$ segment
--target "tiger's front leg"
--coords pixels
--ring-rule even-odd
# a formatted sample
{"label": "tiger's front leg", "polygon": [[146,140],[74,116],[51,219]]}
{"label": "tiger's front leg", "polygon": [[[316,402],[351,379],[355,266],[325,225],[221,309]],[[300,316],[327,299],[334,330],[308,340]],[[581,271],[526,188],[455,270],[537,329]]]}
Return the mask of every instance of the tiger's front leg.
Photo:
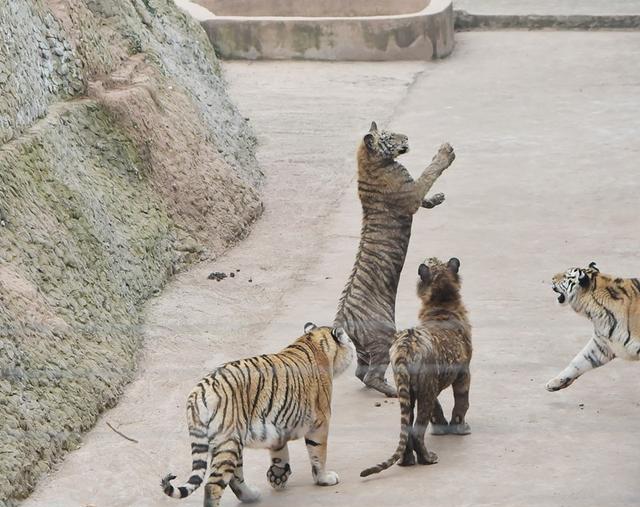
{"label": "tiger's front leg", "polygon": [[431,188],[435,182],[446,169],[452,164],[455,159],[455,153],[453,147],[447,143],[441,145],[438,151],[429,165],[415,182],[415,191],[419,197],[419,201],[422,203],[425,198],[427,193]]}
{"label": "tiger's front leg", "polygon": [[316,484],[322,486],[331,486],[339,483],[339,479],[337,473],[325,470],[327,450],[327,444],[329,425],[329,421],[325,421],[320,427],[309,432],[305,436],[305,442],[311,464],[313,480]]}
{"label": "tiger's front leg", "polygon": [[615,356],[611,351],[608,346],[595,338],[592,338],[582,350],[578,353],[567,367],[558,375],[549,381],[546,385],[546,389],[551,392],[560,390],[569,386],[579,377],[586,372],[599,367],[611,361]]}
{"label": "tiger's front leg", "polygon": [[267,477],[271,486],[276,490],[280,490],[284,489],[289,478],[292,472],[289,462],[289,452],[287,442],[282,447],[270,450],[271,461],[271,465],[267,472]]}

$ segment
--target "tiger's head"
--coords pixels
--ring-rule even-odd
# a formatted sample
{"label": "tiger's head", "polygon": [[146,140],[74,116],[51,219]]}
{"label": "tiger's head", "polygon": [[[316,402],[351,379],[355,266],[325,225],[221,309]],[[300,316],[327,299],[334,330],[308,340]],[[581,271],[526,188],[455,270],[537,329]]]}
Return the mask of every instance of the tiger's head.
{"label": "tiger's head", "polygon": [[445,305],[448,303],[457,303],[460,299],[461,280],[459,275],[460,261],[455,257],[444,263],[436,258],[431,258],[420,264],[418,271],[419,279],[417,286],[417,293],[422,302],[423,307],[436,307]]}
{"label": "tiger's head", "polygon": [[303,338],[313,341],[317,348],[325,353],[333,366],[333,377],[339,375],[345,371],[351,363],[355,355],[355,348],[353,343],[344,329],[340,327],[319,327],[309,321],[304,327],[305,337]]}
{"label": "tiger's head", "polygon": [[552,280],[552,290],[557,293],[558,302],[562,305],[575,303],[579,298],[583,294],[591,288],[594,278],[599,272],[595,262],[591,262],[587,268],[579,268],[575,267],[567,269],[565,272],[556,274]]}
{"label": "tiger's head", "polygon": [[379,130],[375,122],[372,122],[369,132],[363,137],[363,142],[370,160],[380,160],[378,161],[392,160],[409,151],[408,138],[406,135]]}

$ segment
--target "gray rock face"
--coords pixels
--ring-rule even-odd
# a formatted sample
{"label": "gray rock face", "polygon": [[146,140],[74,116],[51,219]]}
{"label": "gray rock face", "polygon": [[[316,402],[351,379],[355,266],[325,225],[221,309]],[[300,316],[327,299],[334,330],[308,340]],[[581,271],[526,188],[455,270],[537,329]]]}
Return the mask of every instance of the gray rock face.
{"label": "gray rock face", "polygon": [[254,156],[255,139],[248,124],[228,98],[219,64],[201,28],[177,10],[171,0],[29,0],[0,3],[0,505],[25,497],[37,481],[64,452],[78,445],[81,433],[92,426],[100,412],[115,403],[135,369],[140,343],[141,307],[177,269],[195,260],[218,255],[244,235],[263,209],[259,193],[262,176]]}

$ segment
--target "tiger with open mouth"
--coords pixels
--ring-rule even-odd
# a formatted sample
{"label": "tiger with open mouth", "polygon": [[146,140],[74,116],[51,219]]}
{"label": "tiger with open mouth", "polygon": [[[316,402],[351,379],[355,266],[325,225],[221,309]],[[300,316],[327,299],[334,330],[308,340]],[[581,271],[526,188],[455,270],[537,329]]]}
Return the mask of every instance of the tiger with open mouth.
{"label": "tiger with open mouth", "polygon": [[553,277],[552,288],[557,294],[559,304],[571,306],[576,313],[586,316],[594,324],[594,335],[564,370],[546,384],[547,391],[555,391],[568,387],[580,376],[588,371],[599,367],[618,357],[628,360],[640,360],[640,280],[636,278],[616,278],[600,273],[594,261],[586,268],[571,268]]}

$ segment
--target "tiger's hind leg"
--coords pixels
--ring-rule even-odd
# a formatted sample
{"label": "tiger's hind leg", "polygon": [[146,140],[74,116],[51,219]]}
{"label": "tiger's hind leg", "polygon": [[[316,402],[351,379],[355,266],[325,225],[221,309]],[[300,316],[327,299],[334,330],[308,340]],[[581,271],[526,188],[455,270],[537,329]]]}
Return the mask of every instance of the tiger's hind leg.
{"label": "tiger's hind leg", "polygon": [[245,483],[243,471],[243,458],[241,453],[239,459],[234,471],[234,474],[229,483],[229,486],[240,501],[244,503],[251,503],[259,501],[261,496],[258,490]]}
{"label": "tiger's hind leg", "polygon": [[414,453],[413,430],[414,417],[415,401],[415,396],[412,390],[410,396],[410,407],[411,411],[409,421],[409,437],[403,455],[397,464],[400,466],[412,466],[416,464],[415,454]]}
{"label": "tiger's hind leg", "polygon": [[367,373],[369,369],[369,358],[367,352],[358,352],[357,357],[357,364],[355,374],[357,378],[363,382]]}
{"label": "tiger's hind leg", "polygon": [[397,397],[396,389],[388,383],[385,378],[385,374],[390,362],[389,353],[389,347],[381,343],[376,349],[370,352],[370,362],[369,369],[364,379],[365,385],[378,391],[388,397]]}
{"label": "tiger's hind leg", "polygon": [[287,443],[285,443],[282,447],[270,450],[271,465],[267,472],[267,477],[271,486],[277,490],[281,490],[285,488],[289,477],[292,473],[289,462],[289,455]]}
{"label": "tiger's hind leg", "polygon": [[435,435],[443,435],[447,434],[449,430],[448,426],[448,422],[445,417],[443,411],[442,406],[436,398],[433,411],[431,415],[430,422],[430,434]]}
{"label": "tiger's hind leg", "polygon": [[305,441],[312,469],[312,474],[315,484],[322,486],[331,486],[336,484],[340,481],[336,472],[325,470],[327,450],[327,445],[329,426],[329,420],[325,421],[317,428],[308,432],[305,436]]}
{"label": "tiger's hind leg", "polygon": [[453,390],[455,403],[453,408],[452,415],[448,430],[449,434],[463,435],[471,434],[471,429],[469,425],[465,420],[466,413],[469,407],[470,372],[467,369],[460,374],[452,386]]}
{"label": "tiger's hind leg", "polygon": [[204,488],[204,507],[218,507],[223,493],[226,487],[234,477],[236,467],[242,452],[242,448],[239,442],[233,439],[229,439],[218,444],[210,443],[213,448],[209,477]]}
{"label": "tiger's hind leg", "polygon": [[425,443],[425,433],[437,399],[437,391],[434,386],[429,386],[421,395],[417,401],[417,411],[416,418],[412,435],[414,448],[417,456],[418,463],[424,465],[433,464],[438,461],[438,457],[436,453],[427,450]]}

